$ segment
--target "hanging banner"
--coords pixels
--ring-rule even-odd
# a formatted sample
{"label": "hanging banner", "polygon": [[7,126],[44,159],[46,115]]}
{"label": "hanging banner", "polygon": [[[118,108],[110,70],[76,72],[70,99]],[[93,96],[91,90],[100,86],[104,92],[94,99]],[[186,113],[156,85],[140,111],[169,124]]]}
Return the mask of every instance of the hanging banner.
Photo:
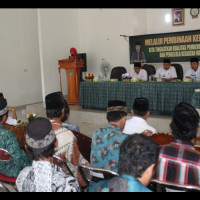
{"label": "hanging banner", "polygon": [[169,58],[173,62],[189,62],[191,57],[198,57],[200,60],[200,30],[194,30],[192,31],[178,32],[158,34],[141,35],[135,36],[130,36],[129,39],[130,63],[132,64],[138,61],[146,63],[162,63],[164,58]]}

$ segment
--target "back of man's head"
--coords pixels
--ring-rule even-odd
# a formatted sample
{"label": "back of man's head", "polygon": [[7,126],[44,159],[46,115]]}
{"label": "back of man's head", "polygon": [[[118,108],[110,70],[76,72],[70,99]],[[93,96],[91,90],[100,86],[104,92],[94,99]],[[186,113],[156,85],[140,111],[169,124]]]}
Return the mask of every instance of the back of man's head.
{"label": "back of man's head", "polygon": [[28,151],[30,155],[33,160],[38,160],[41,158],[48,158],[53,157],[53,156],[55,152],[56,136],[51,123],[48,119],[40,117],[36,119],[32,121],[31,121],[27,127],[26,134],[26,142],[28,149]]}
{"label": "back of man's head", "polygon": [[171,125],[172,132],[174,136],[178,139],[186,141],[190,141],[195,138],[198,131],[199,121],[199,115],[195,108],[191,105],[187,103],[183,102],[182,102],[175,107],[173,118],[170,127]]}
{"label": "back of man's head", "polygon": [[108,122],[116,122],[120,121],[123,117],[127,116],[127,111],[126,102],[121,101],[117,100],[112,100],[114,101],[109,101],[108,103],[107,114],[107,118]]}
{"label": "back of man's head", "polygon": [[149,103],[148,99],[144,98],[136,98],[134,102],[133,108],[135,116],[136,115],[142,117],[146,115],[149,110]]}
{"label": "back of man's head", "polygon": [[46,109],[46,113],[48,118],[57,118],[61,117],[62,113],[62,109],[64,108],[65,104],[63,94],[60,92],[56,92],[49,94],[45,97]]}
{"label": "back of man's head", "polygon": [[130,175],[136,178],[141,178],[143,174],[150,166],[154,164],[156,166],[159,156],[159,148],[157,144],[149,137],[141,134],[135,134],[127,137],[122,144],[120,148],[119,167],[119,174],[125,174]]}

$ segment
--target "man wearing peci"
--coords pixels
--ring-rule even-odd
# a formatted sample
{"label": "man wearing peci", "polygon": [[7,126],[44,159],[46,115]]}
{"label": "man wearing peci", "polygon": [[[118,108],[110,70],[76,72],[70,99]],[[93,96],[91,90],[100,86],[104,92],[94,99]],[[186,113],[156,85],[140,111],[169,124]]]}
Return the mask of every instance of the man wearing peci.
{"label": "man wearing peci", "polygon": [[161,79],[163,83],[164,82],[167,82],[172,81],[177,79],[177,75],[176,70],[175,68],[171,66],[171,60],[169,59],[164,59],[163,62],[163,67],[161,67],[161,68],[157,70],[155,77],[156,81],[157,79]]}
{"label": "man wearing peci", "polygon": [[199,62],[198,58],[191,58],[190,61],[191,68],[187,71],[185,78],[187,78],[199,81],[200,79],[200,71]]}
{"label": "man wearing peci", "polygon": [[132,78],[135,78],[139,80],[146,81],[148,80],[148,76],[146,70],[140,68],[142,67],[142,66],[140,62],[135,62],[134,65],[134,72],[132,74]]}

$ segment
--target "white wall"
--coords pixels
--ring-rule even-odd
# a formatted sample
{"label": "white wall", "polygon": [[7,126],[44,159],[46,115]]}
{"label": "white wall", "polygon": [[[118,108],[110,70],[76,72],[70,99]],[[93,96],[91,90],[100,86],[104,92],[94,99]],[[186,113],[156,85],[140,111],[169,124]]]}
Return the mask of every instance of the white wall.
{"label": "white wall", "polygon": [[[146,34],[164,33],[173,32],[187,31],[191,30],[195,30],[200,29],[200,17],[196,19],[192,19],[192,17],[190,14],[190,10],[189,8],[185,9],[185,25],[183,26],[172,26],[172,22],[171,21],[167,23],[165,21],[165,16],[168,14],[172,15],[171,14],[171,9],[166,9],[168,8],[164,9],[146,9],[146,14],[147,12],[146,18],[147,26],[147,30]],[[189,69],[190,65],[190,63],[188,62],[180,62],[180,63],[183,67],[185,74],[188,69]],[[157,68],[161,67],[162,65],[162,63],[154,63],[153,65]]]}
{"label": "white wall", "polygon": [[129,71],[132,67],[129,62],[129,43],[128,38],[121,37],[120,35],[125,35],[129,36],[135,34],[144,34],[146,31],[146,12],[142,9],[79,9],[80,41],[80,47],[81,51],[86,52],[88,61],[88,71],[93,73],[97,76],[102,73],[100,71],[100,66],[103,58],[110,63],[111,67],[112,68],[116,66],[125,66]]}
{"label": "white wall", "polygon": [[[186,9],[186,21],[185,26],[173,27],[171,23],[165,23],[165,15],[171,13],[171,9],[0,9],[0,57],[1,63],[0,68],[2,73],[0,73],[0,80],[1,90],[9,100],[9,104],[14,106],[39,102],[49,93],[60,90],[58,70],[58,60],[68,58],[70,47],[75,47],[81,53],[87,53],[87,58],[88,72],[92,72],[99,76],[100,72],[100,65],[103,57],[110,63],[111,67],[121,65],[127,67],[128,71],[132,70],[132,66],[129,62],[129,40],[119,35],[126,35],[130,36],[147,34],[185,31],[199,29],[200,19],[193,19],[190,15],[190,9]],[[63,78],[63,94],[67,95],[67,85],[66,76],[63,70],[62,76]],[[189,67],[189,63],[181,63],[186,71]],[[155,64],[156,68],[160,67],[163,64]]]}
{"label": "white wall", "polygon": [[37,15],[36,9],[0,9],[0,91],[3,92],[8,101],[9,105],[15,106],[39,102],[41,102],[42,98],[41,80],[40,69],[39,56]]}
{"label": "white wall", "polygon": [[[41,63],[44,74],[43,79],[44,85],[43,92],[43,96],[44,96],[52,92],[59,91],[60,89],[59,76],[58,69],[59,65],[58,64],[58,60],[65,59],[70,55],[69,51],[71,47],[75,47],[79,51],[79,43],[80,45],[79,37],[78,18],[77,9],[38,9],[40,29],[39,28],[40,42],[40,49],[42,56],[42,63]],[[66,95],[67,93],[67,83],[65,71],[63,69],[62,73],[63,89],[63,94]]]}

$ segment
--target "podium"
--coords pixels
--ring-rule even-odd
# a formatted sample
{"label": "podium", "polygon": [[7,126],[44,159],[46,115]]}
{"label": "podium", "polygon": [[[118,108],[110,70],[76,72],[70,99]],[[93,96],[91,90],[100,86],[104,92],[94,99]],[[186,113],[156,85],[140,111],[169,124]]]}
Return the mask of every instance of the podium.
{"label": "podium", "polygon": [[84,66],[84,62],[82,60],[72,59],[64,59],[58,61],[59,66],[58,70],[59,68],[60,87],[61,91],[62,91],[62,84],[61,73],[61,69],[63,69],[67,72],[66,73],[68,88],[68,94],[67,101],[69,105],[79,105],[79,99],[80,81],[80,74],[81,68],[85,67]]}

